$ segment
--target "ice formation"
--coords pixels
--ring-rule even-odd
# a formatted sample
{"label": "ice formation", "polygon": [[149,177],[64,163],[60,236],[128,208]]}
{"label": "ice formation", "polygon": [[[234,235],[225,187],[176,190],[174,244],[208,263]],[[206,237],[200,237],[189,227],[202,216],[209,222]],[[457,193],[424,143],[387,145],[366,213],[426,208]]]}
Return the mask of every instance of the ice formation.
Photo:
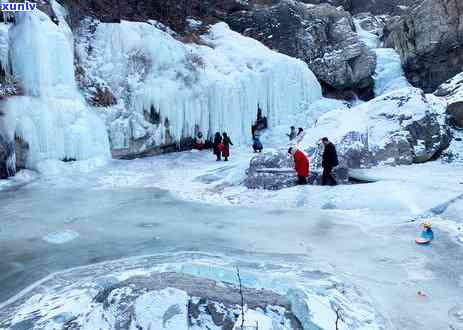
{"label": "ice formation", "polygon": [[[272,51],[260,43],[230,30],[225,23],[216,24],[202,37],[203,45],[185,44],[151,24],[123,21],[119,24],[106,24],[84,21],[77,47],[80,60],[87,73],[98,85],[108,85],[119,100],[119,105],[105,110],[113,149],[128,149],[138,140],[137,151],[143,151],[153,146],[178,141],[183,137],[194,136],[196,130],[200,130],[210,137],[216,131],[227,131],[235,142],[249,142],[252,124],[256,118],[258,107],[262,110],[263,115],[268,117],[270,126],[274,126],[321,97],[321,88],[314,75],[303,62]],[[96,30],[89,41],[89,31],[90,24],[96,24]],[[148,120],[146,115],[155,114],[156,120]]]}
{"label": "ice formation", "polygon": [[376,97],[402,88],[411,87],[405,76],[402,66],[400,56],[397,51],[391,48],[379,48],[380,44],[379,37],[373,33],[362,28],[361,24],[361,20],[355,20],[355,24],[360,38],[364,43],[376,53],[377,63],[375,73],[373,77],[375,84],[374,91]]}
{"label": "ice formation", "polygon": [[[49,17],[40,11],[16,14],[16,24],[9,29],[9,55],[13,74],[21,83],[24,95],[9,98],[1,105],[5,115],[2,120],[3,133],[12,141],[15,137],[25,142],[28,150],[26,166],[30,168],[36,168],[38,163],[46,158],[59,160],[70,159],[80,160],[95,157],[109,157],[109,143],[104,123],[87,105],[77,89],[74,74],[73,40],[71,31],[61,15],[59,25],[54,24]],[[54,3],[57,12],[63,15],[63,8]]]}

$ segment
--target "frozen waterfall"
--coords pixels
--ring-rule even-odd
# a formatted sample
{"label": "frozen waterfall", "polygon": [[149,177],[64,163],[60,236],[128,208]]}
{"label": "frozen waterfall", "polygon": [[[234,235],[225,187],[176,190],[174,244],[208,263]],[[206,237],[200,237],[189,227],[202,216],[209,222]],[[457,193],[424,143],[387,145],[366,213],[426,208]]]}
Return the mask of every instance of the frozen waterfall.
{"label": "frozen waterfall", "polygon": [[375,84],[374,91],[376,97],[403,88],[411,87],[405,76],[402,66],[400,56],[397,51],[391,48],[379,48],[380,46],[379,36],[362,28],[360,19],[356,19],[355,24],[358,35],[363,42],[376,53],[377,60],[377,64],[374,76],[373,77]]}
{"label": "frozen waterfall", "polygon": [[[46,159],[62,160],[67,159],[81,160],[96,157],[109,157],[109,144],[105,124],[86,104],[82,96],[77,89],[74,76],[74,50],[72,33],[64,18],[60,17],[59,25],[54,24],[45,13],[38,11],[16,14],[16,24],[9,29],[9,54],[12,72],[20,82],[24,95],[7,98],[2,105],[2,109],[5,114],[2,119],[3,134],[10,140],[17,139],[26,144],[27,153],[25,165],[30,168],[36,168],[39,162]],[[54,2],[57,13],[63,13],[64,9]]]}
{"label": "frozen waterfall", "polygon": [[[152,24],[122,21],[119,25],[98,23],[90,41],[87,32],[82,33],[77,47],[79,56],[87,72],[99,83],[109,86],[124,107],[119,105],[105,111],[113,149],[128,149],[134,142],[139,140],[138,151],[173,141],[178,142],[181,138],[194,136],[196,130],[200,130],[210,137],[217,131],[229,133],[234,141],[240,143],[250,142],[251,126],[256,119],[258,107],[262,110],[262,114],[268,117],[270,127],[284,122],[288,115],[296,113],[321,97],[321,87],[313,74],[304,62],[272,51],[254,39],[247,38],[230,30],[226,24],[220,23],[212,26],[207,34],[202,36],[202,45],[184,43]],[[157,123],[146,119],[146,112],[156,113]],[[92,51],[88,53],[89,43]]]}

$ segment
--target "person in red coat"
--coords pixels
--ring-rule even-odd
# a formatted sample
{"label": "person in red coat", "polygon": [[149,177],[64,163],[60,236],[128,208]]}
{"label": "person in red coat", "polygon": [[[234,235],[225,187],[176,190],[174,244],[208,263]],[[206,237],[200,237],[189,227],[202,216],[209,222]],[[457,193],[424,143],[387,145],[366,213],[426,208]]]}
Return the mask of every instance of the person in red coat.
{"label": "person in red coat", "polygon": [[303,185],[303,184],[307,184],[307,179],[309,176],[309,158],[306,156],[304,152],[295,147],[291,147],[288,151],[288,154],[292,155],[294,159],[295,167],[296,172],[298,177],[298,184]]}

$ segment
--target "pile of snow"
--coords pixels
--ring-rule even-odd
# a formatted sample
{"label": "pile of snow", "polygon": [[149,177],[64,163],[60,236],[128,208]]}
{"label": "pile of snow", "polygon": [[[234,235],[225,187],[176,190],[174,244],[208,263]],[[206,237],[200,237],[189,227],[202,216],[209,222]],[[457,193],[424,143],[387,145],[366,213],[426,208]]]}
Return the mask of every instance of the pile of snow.
{"label": "pile of snow", "polygon": [[[272,51],[257,41],[243,36],[230,30],[226,24],[220,23],[211,27],[208,33],[202,36],[203,45],[184,44],[169,34],[148,23],[123,21],[119,24],[106,24],[93,21],[83,21],[76,47],[80,62],[86,73],[87,79],[97,86],[108,86],[117,99],[119,104],[101,111],[106,115],[113,150],[129,153],[138,153],[163,144],[179,142],[181,138],[194,136],[196,130],[202,130],[209,138],[217,131],[227,131],[235,143],[250,142],[251,126],[256,118],[258,107],[262,108],[262,114],[268,117],[270,126],[274,126],[285,121],[288,116],[304,109],[311,103],[321,97],[321,88],[314,75],[302,61]],[[94,92],[96,88],[90,87],[88,92]]]}
{"label": "pile of snow", "polygon": [[77,238],[78,238],[79,234],[76,232],[72,230],[62,230],[64,231],[59,231],[51,233],[43,237],[43,240],[49,243],[54,244],[63,244],[71,241]]}
{"label": "pile of snow", "polygon": [[[86,106],[84,99],[78,92],[74,76],[74,55],[72,33],[63,16],[61,16],[59,25],[54,24],[47,15],[40,11],[16,13],[16,24],[9,29],[10,39],[9,50],[13,74],[21,83],[25,96],[12,97],[3,102],[2,108],[5,115],[2,120],[3,133],[10,141],[17,137],[24,141],[28,153],[26,163],[27,168],[37,168],[39,162],[46,159],[61,160],[65,159],[80,160],[96,157],[109,158],[109,144],[105,126],[102,120]],[[54,3],[57,13],[63,14],[63,8]]]}

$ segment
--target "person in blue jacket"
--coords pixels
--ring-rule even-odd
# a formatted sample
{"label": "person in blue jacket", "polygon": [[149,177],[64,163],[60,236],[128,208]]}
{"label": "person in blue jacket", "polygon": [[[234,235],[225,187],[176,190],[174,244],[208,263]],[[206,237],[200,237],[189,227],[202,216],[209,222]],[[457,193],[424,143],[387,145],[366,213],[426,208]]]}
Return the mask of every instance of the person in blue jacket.
{"label": "person in blue jacket", "polygon": [[263,146],[261,142],[258,134],[255,134],[253,138],[253,145],[252,145],[254,152],[262,152],[263,148]]}
{"label": "person in blue jacket", "polygon": [[431,227],[432,227],[432,224],[428,221],[427,221],[422,224],[423,230],[421,233],[420,237],[428,241],[432,241],[434,238],[434,234]]}

